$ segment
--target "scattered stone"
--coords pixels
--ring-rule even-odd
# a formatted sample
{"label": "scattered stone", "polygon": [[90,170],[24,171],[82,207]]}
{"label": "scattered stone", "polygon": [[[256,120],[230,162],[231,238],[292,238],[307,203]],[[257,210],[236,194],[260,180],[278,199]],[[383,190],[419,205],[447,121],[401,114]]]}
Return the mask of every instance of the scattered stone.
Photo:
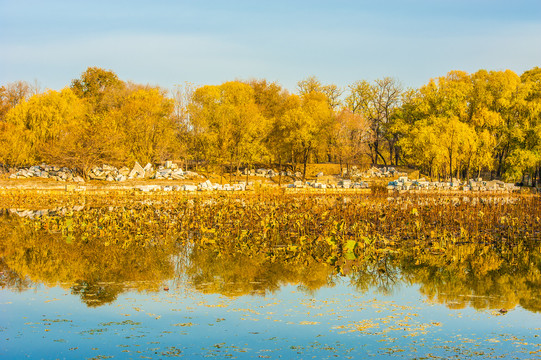
{"label": "scattered stone", "polygon": [[135,178],[144,178],[145,176],[145,169],[137,162],[135,162],[135,164],[133,168],[129,173],[128,176],[130,179]]}
{"label": "scattered stone", "polygon": [[11,179],[22,179],[38,177],[41,178],[49,178],[54,179],[58,181],[77,181],[79,177],[76,169],[69,169],[65,167],[61,168],[55,167],[43,164],[41,165],[37,165],[26,168],[15,169],[13,173],[8,177]]}
{"label": "scattered stone", "polygon": [[162,188],[158,185],[142,185],[135,188],[138,189],[140,191],[144,192],[148,192],[160,190]]}
{"label": "scattered stone", "polygon": [[521,189],[513,184],[503,182],[498,180],[490,181],[484,181],[480,178],[476,179],[470,179],[467,181],[462,182],[459,180],[454,178],[450,181],[436,182],[430,182],[423,178],[416,180],[411,180],[406,177],[408,176],[400,176],[397,180],[391,181],[387,184],[387,189],[391,191],[420,190],[426,191],[427,190],[437,191],[441,190],[450,191],[463,191],[468,192],[472,191],[477,192],[489,191],[496,192],[510,192],[519,190]]}
{"label": "scattered stone", "polygon": [[128,177],[130,173],[131,172],[129,168],[124,166],[123,168],[122,166],[122,168],[118,170],[119,174],[124,175],[126,177]]}

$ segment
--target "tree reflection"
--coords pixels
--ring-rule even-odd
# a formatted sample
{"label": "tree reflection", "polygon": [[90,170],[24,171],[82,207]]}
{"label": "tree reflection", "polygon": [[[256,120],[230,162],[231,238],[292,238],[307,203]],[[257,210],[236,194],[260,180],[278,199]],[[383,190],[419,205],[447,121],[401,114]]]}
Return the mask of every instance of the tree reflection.
{"label": "tree reflection", "polygon": [[[296,285],[301,291],[312,294],[345,278],[359,292],[376,291],[388,296],[405,284],[417,284],[421,293],[429,300],[454,308],[496,309],[503,308],[511,309],[518,305],[532,312],[541,312],[541,243],[531,241],[496,242],[475,241],[437,244],[413,239],[401,243],[374,241],[339,243],[304,234],[302,240],[295,243],[284,238],[273,243],[255,233],[239,231],[234,233],[226,226],[213,232],[193,230],[187,234],[185,226],[175,226],[171,219],[182,222],[164,210],[147,210],[155,217],[149,219],[146,212],[137,213],[130,209],[119,208],[110,210],[91,210],[87,213],[72,217],[40,218],[24,219],[7,214],[0,217],[0,287],[20,291],[36,283],[67,288],[87,305],[92,307],[114,302],[120,294],[130,290],[143,291],[158,291],[165,281],[181,277],[198,291],[205,293],[216,293],[231,297],[243,295],[263,295],[277,291],[285,285]],[[381,236],[373,229],[373,239]],[[245,237],[239,242],[239,234]]]}
{"label": "tree reflection", "polygon": [[32,223],[9,216],[0,217],[0,230],[5,234],[0,243],[0,263],[2,267],[2,287],[18,290],[23,289],[32,283],[42,283],[48,286],[60,286],[71,289],[72,293],[80,296],[82,301],[89,306],[97,306],[113,302],[119,294],[128,290],[149,291],[157,291],[165,279],[174,277],[174,267],[170,257],[179,250],[174,244],[166,244],[142,246],[137,244],[131,245],[128,240],[113,244],[108,237],[95,238],[90,241],[81,241],[81,234],[68,234],[61,232],[52,232],[34,229]]}
{"label": "tree reflection", "polygon": [[443,252],[435,254],[431,251],[410,249],[404,251],[400,260],[400,265],[403,276],[411,282],[421,284],[420,292],[431,300],[448,305],[453,308],[463,308],[469,306],[480,309],[514,308],[517,304],[532,312],[541,312],[541,247],[538,242],[521,242],[513,244],[502,244],[498,246],[483,244],[456,244],[450,247]]}
{"label": "tree reflection", "polygon": [[205,293],[218,293],[228,296],[235,296],[249,294],[264,294],[277,291],[285,284],[300,284],[305,291],[309,293],[322,287],[333,285],[332,274],[333,268],[324,263],[312,262],[302,265],[295,262],[289,262],[282,259],[273,261],[264,253],[253,256],[237,253],[225,253],[202,247],[195,247],[190,257],[190,261],[184,270],[196,289]]}

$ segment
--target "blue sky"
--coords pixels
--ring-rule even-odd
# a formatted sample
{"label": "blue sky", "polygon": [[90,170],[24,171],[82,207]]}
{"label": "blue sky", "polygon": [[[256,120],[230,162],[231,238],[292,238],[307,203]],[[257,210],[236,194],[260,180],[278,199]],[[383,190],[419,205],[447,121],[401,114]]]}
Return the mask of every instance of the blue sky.
{"label": "blue sky", "polygon": [[451,70],[474,72],[479,69],[500,70],[511,69],[519,74],[535,66],[541,66],[541,1],[458,0],[330,1],[237,0],[209,1],[100,1],[50,1],[0,0],[0,85],[19,80],[38,81],[43,88],[62,89],[91,65],[113,70],[122,79],[169,88],[186,81],[201,85],[216,84],[235,79],[265,78],[295,92],[297,82],[311,75],[317,76],[323,83],[334,83],[342,87],[362,79],[370,81],[387,76],[395,77],[406,87],[420,87],[431,78],[444,75]]}

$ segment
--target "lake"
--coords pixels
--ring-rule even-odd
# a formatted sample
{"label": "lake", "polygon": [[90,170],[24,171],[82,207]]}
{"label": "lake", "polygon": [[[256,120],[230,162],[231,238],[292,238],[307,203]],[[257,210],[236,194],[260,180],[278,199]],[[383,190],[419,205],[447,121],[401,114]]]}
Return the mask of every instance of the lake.
{"label": "lake", "polygon": [[375,197],[363,195],[286,195],[228,196],[112,196],[108,198],[83,196],[49,207],[55,201],[41,197],[24,200],[24,206],[6,208],[0,215],[0,271],[0,329],[1,337],[0,358],[75,358],[100,359],[111,358],[158,359],[172,357],[201,358],[394,358],[415,359],[509,358],[528,359],[541,357],[541,247],[538,197]]}

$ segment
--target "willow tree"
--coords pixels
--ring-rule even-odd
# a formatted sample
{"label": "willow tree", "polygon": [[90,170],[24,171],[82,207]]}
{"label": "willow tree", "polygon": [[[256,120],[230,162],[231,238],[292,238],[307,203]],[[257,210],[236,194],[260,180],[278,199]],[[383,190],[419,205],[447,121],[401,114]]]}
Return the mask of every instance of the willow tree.
{"label": "willow tree", "polygon": [[57,160],[58,150],[64,146],[63,141],[70,128],[78,125],[83,121],[85,110],[83,104],[73,93],[70,89],[65,89],[59,92],[51,90],[42,94],[35,95],[27,101],[22,101],[7,113],[6,120],[0,141],[5,145],[2,162],[14,165],[28,165],[43,161],[48,162]]}

